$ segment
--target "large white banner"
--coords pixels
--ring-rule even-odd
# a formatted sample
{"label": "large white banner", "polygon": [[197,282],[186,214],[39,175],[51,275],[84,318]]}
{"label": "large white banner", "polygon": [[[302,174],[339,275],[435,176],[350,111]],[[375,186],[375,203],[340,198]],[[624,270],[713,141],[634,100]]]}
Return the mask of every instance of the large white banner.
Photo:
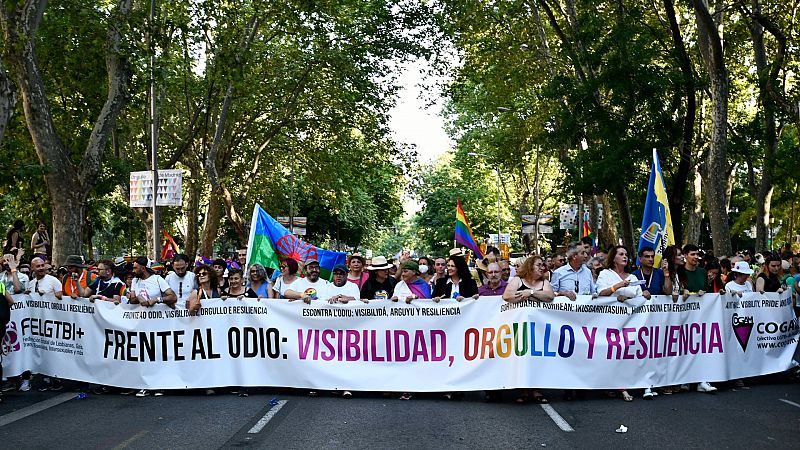
{"label": "large white banner", "polygon": [[530,302],[506,303],[498,296],[460,302],[416,300],[409,305],[389,301],[355,302],[340,304],[290,302],[283,300],[214,300],[205,302],[198,317],[160,305],[150,308],[34,295],[17,295],[4,344],[6,355],[3,362],[7,377],[27,371],[81,381],[134,388],[171,389],[223,386],[282,386],[307,388],[388,391],[459,391],[529,387],[593,389],[635,388],[735,379],[788,370],[797,344],[798,326],[788,294],[747,294],[743,298],[710,294],[673,303],[671,297],[637,298],[621,304],[612,298],[579,297],[575,303],[561,296],[551,303]]}

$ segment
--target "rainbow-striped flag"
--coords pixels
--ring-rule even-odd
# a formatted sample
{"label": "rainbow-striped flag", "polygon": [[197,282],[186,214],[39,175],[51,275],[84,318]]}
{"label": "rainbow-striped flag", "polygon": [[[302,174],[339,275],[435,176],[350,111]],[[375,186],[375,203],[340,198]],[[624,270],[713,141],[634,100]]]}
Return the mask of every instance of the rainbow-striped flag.
{"label": "rainbow-striped flag", "polygon": [[468,222],[459,199],[458,199],[457,204],[455,230],[455,241],[473,251],[479,259],[482,259],[484,256],[472,233]]}

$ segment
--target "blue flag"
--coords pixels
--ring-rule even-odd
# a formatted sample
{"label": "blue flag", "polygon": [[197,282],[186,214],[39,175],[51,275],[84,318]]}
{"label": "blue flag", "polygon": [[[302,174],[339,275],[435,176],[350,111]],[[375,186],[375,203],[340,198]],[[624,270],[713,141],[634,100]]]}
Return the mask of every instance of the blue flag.
{"label": "blue flag", "polygon": [[653,149],[653,159],[644,211],[638,250],[646,246],[651,247],[655,250],[654,266],[659,267],[664,250],[670,245],[675,244],[673,227],[665,185],[656,149]]}

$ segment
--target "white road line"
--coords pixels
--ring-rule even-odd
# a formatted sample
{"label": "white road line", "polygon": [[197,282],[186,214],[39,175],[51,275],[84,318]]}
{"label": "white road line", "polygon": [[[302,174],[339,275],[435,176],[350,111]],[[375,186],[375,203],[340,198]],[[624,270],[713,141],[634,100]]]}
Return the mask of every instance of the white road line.
{"label": "white road line", "polygon": [[54,397],[34,404],[16,411],[0,416],[0,427],[4,426],[38,413],[72,399],[76,397],[77,394],[73,393],[65,393]]}
{"label": "white road line", "polygon": [[778,399],[778,400],[793,406],[800,408],[800,404],[799,404],[795,402],[784,399]]}
{"label": "white road line", "polygon": [[270,408],[267,412],[247,433],[251,434],[259,433],[267,424],[287,402],[287,400],[280,400],[274,407]]}
{"label": "white road line", "polygon": [[547,404],[540,404],[542,408],[561,430],[566,432],[570,432],[575,431],[566,420],[561,417],[555,409],[551,405]]}

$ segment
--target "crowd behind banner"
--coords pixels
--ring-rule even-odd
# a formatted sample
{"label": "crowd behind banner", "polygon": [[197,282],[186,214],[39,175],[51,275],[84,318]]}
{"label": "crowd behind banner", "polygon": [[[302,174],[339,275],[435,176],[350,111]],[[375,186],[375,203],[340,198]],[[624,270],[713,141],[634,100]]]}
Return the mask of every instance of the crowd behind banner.
{"label": "crowd behind banner", "polygon": [[[0,320],[8,323],[14,292],[77,298],[150,307],[161,304],[196,314],[205,302],[219,298],[285,299],[290,301],[342,303],[387,300],[407,303],[429,299],[434,303],[447,299],[458,301],[496,295],[511,303],[530,301],[552,302],[555,297],[565,297],[573,302],[580,295],[613,297],[622,303],[655,295],[671,295],[674,302],[684,302],[692,296],[713,293],[737,295],[748,292],[789,292],[795,298],[800,286],[798,255],[793,255],[788,247],[781,253],[750,254],[745,251],[732,257],[718,258],[692,244],[668,247],[664,252],[660,267],[653,267],[654,249],[645,247],[634,256],[623,246],[613,246],[604,252],[591,249],[591,240],[572,243],[562,252],[543,256],[531,255],[511,260],[501,258],[498,249],[488,248],[485,258],[467,263],[470,258],[459,249],[452,249],[447,256],[431,257],[402,252],[395,259],[378,256],[367,258],[356,252],[348,256],[347,263],[334,266],[330,280],[320,279],[319,262],[312,257],[303,261],[282,258],[279,270],[272,271],[258,264],[247,265],[247,249],[239,249],[234,257],[212,259],[203,256],[193,259],[180,253],[162,264],[143,256],[86,262],[80,255],[71,255],[56,264],[48,259],[49,236],[41,223],[29,244],[34,256],[26,258],[19,220],[9,232],[5,243],[0,287],[7,300],[0,311]],[[517,400],[547,401],[540,391],[521,392]],[[40,389],[61,389],[61,380],[45,376]],[[31,374],[23,374],[18,383],[21,390],[31,389]],[[695,386],[699,392],[714,392],[717,388],[704,380]],[[665,394],[686,390],[688,386],[662,386],[660,391]],[[618,395],[626,401],[634,399],[624,388]],[[645,398],[652,398],[657,392],[649,388],[644,391]],[[733,380],[737,386],[744,386],[745,380]],[[141,390],[137,395],[149,395],[149,391]]]}

